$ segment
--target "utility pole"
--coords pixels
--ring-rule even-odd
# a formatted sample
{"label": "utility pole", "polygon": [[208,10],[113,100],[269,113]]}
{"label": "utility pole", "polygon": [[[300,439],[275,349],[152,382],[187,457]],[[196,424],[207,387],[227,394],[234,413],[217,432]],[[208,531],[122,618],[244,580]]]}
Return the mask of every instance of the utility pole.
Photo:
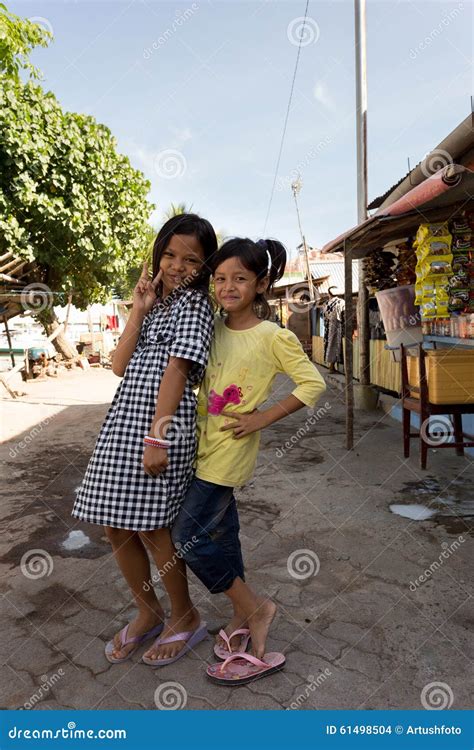
{"label": "utility pole", "polygon": [[[367,84],[366,35],[366,0],[355,0],[355,56],[356,78],[356,125],[357,147],[357,203],[358,223],[365,221],[367,217],[368,190],[367,185]],[[358,320],[359,350],[359,380],[360,384],[359,393],[359,404],[361,408],[373,408],[374,395],[370,387],[370,335],[368,301],[368,291],[365,284],[365,264],[363,258],[359,262]]]}
{"label": "utility pole", "polygon": [[306,271],[307,275],[309,292],[311,302],[315,302],[315,296],[310,267],[308,253],[305,236],[304,235],[302,229],[298,204],[297,197],[302,187],[302,181],[299,174],[298,177],[292,182],[291,187],[294,197],[298,222],[299,229],[302,241],[305,260]]}

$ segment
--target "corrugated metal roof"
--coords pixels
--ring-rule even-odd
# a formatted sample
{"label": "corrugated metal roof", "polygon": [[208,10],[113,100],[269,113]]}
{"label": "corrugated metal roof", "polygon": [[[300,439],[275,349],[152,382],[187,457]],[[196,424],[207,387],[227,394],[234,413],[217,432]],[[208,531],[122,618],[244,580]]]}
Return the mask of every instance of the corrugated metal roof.
{"label": "corrugated metal roof", "polygon": [[474,144],[474,113],[471,112],[453,131],[408,172],[382,195],[376,198],[367,206],[368,210],[376,209],[382,206],[389,205],[416,186],[450,163],[457,163],[469,167],[472,159],[472,151]]}
{"label": "corrugated metal roof", "polygon": [[300,272],[291,272],[293,273],[284,274],[284,276],[273,285],[273,288],[277,288],[293,284],[295,284],[300,281],[304,280],[304,274]]}
{"label": "corrugated metal roof", "polygon": [[328,253],[350,251],[353,259],[364,257],[370,250],[380,249],[387,243],[396,239],[401,239],[415,233],[421,221],[430,222],[444,221],[452,218],[473,200],[474,190],[474,171],[466,167],[458,165],[451,165],[439,171],[386,208],[379,209],[377,213],[333,240],[325,246]]}
{"label": "corrugated metal roof", "polygon": [[[324,279],[318,286],[318,292],[327,294],[329,287],[337,287],[331,291],[336,294],[344,294],[344,261],[342,260],[338,262],[333,261],[329,262],[322,262],[310,263],[310,269],[313,279]],[[352,284],[353,292],[358,292],[359,284],[358,271],[358,262],[354,261],[352,265]]]}
{"label": "corrugated metal roof", "polygon": [[404,175],[393,185],[389,188],[384,193],[373,200],[367,207],[368,210],[378,209],[383,203],[390,194],[423,162],[420,161],[419,163]]}

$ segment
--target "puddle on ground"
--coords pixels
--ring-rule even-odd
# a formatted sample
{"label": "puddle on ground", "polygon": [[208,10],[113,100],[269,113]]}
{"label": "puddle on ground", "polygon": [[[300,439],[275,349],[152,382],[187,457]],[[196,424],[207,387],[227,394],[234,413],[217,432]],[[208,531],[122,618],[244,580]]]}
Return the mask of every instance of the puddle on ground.
{"label": "puddle on ground", "polygon": [[60,546],[67,551],[76,550],[80,549],[90,544],[91,542],[90,538],[81,530],[74,530],[69,533],[64,542],[62,542]]}
{"label": "puddle on ground", "polygon": [[468,476],[464,478],[457,478],[450,482],[448,480],[441,483],[433,477],[428,477],[421,481],[413,481],[405,483],[404,488],[398,492],[398,502],[390,505],[390,511],[404,517],[419,521],[430,520],[445,527],[447,532],[453,534],[467,533],[474,536],[474,508],[473,483]]}
{"label": "puddle on ground", "polygon": [[397,504],[393,504],[389,506],[392,513],[414,520],[426,520],[437,514],[435,510],[431,510],[421,505],[413,504],[409,505]]}

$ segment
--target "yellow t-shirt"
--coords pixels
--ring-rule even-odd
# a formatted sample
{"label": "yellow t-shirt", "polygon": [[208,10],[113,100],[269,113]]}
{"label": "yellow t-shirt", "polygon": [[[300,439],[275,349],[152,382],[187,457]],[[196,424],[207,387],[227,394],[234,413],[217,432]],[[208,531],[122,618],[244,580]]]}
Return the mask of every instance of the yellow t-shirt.
{"label": "yellow t-shirt", "polygon": [[252,328],[240,331],[232,330],[226,326],[223,318],[218,315],[215,319],[215,332],[207,368],[198,396],[197,422],[199,442],[196,463],[196,477],[223,486],[241,486],[251,478],[255,468],[260,438],[259,431],[235,441],[232,430],[219,431],[223,425],[233,422],[232,418],[221,415],[222,409],[239,412],[249,412],[260,406],[269,396],[276,373],[285,373],[294,381],[296,388],[292,391],[293,395],[312,408],[326,388],[324,380],[304,352],[295,334],[269,321],[263,321]]}

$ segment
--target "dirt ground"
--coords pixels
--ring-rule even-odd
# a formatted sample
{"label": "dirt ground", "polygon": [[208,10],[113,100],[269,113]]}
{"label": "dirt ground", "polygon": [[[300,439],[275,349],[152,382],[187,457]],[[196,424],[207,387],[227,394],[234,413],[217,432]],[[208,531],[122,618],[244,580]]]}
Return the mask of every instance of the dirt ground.
{"label": "dirt ground", "polygon": [[[14,386],[27,393],[14,402],[2,393],[4,435],[1,495],[1,706],[5,708],[152,709],[167,707],[197,709],[434,708],[469,708],[472,649],[472,597],[469,585],[472,571],[473,459],[450,450],[430,450],[427,471],[419,469],[417,445],[408,461],[401,454],[401,426],[381,411],[356,415],[356,447],[349,454],[344,447],[344,411],[341,392],[329,387],[314,414],[305,409],[267,430],[262,437],[262,448],[254,481],[238,493],[243,545],[249,583],[275,600],[279,609],[268,644],[269,651],[282,651],[287,658],[286,670],[242,688],[215,687],[204,678],[205,667],[212,659],[212,636],[176,664],[153,670],[139,661],[141,651],[123,665],[110,665],[103,656],[104,643],[133,616],[133,606],[101,528],[81,523],[70,516],[75,488],[79,485],[118,380],[110,371],[96,369],[66,374],[59,379]],[[229,610],[225,596],[210,596],[191,575],[191,591],[212,634],[227,621]],[[435,511],[426,521],[391,513],[394,503],[416,516],[416,506]],[[277,383],[277,398],[290,389],[283,377]]]}

